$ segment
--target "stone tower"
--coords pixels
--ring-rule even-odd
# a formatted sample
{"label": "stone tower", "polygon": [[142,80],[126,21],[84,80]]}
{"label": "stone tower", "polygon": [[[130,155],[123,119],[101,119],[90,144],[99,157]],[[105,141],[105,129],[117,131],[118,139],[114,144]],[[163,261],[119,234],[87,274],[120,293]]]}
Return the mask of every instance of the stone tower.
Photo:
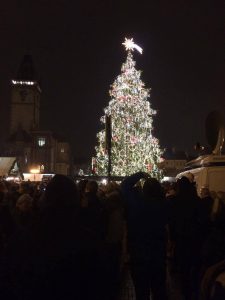
{"label": "stone tower", "polygon": [[10,135],[17,134],[15,133],[22,130],[28,133],[33,130],[39,130],[39,119],[40,101],[40,97],[41,91],[34,68],[32,58],[30,55],[25,55],[22,61],[17,74],[16,78],[12,80],[12,94],[11,98],[10,121]]}
{"label": "stone tower", "polygon": [[42,130],[39,125],[40,102],[41,90],[39,85],[38,78],[35,72],[31,55],[25,55],[19,68],[16,78],[12,80],[11,87],[12,90],[10,116],[10,134],[6,144],[6,156],[16,157],[17,164],[25,180],[38,180],[41,178],[33,174],[33,170],[39,175],[44,174],[54,174],[58,173],[68,175],[71,171],[71,152],[69,143],[48,129]]}

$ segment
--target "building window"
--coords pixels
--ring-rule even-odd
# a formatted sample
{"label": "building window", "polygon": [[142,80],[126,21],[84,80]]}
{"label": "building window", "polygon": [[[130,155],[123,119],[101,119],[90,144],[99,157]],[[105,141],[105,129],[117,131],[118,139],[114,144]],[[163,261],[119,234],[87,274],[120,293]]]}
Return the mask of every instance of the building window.
{"label": "building window", "polygon": [[43,147],[46,143],[46,138],[44,137],[39,137],[38,140],[38,145],[39,147]]}
{"label": "building window", "polygon": [[64,153],[65,152],[63,147],[62,149],[61,147],[61,153]]}

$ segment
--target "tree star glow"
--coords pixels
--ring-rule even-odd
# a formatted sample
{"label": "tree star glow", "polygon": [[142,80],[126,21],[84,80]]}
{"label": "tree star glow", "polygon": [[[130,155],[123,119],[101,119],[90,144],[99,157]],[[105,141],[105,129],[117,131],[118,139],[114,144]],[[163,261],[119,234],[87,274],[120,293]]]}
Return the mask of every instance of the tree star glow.
{"label": "tree star glow", "polygon": [[133,38],[131,39],[129,39],[125,38],[125,42],[121,44],[124,45],[126,50],[129,51],[129,50],[133,51],[135,49],[140,53],[142,54],[143,50],[142,48],[133,42]]}

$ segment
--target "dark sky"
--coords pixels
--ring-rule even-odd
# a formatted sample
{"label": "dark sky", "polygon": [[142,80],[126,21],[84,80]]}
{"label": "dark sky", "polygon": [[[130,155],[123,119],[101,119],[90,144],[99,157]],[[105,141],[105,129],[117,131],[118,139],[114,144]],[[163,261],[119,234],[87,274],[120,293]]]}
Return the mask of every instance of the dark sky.
{"label": "dark sky", "polygon": [[1,117],[0,136],[2,140],[6,134],[10,96],[10,80],[14,77],[24,54],[31,54],[41,79],[42,90],[41,107],[41,129],[50,129],[65,134],[72,143],[75,157],[91,157],[94,153],[97,131],[101,128],[100,121],[104,108],[110,100],[108,92],[110,85],[121,72],[120,68],[126,57],[126,52],[121,44],[125,37],[132,37],[144,50],[143,54],[135,53],[136,67],[143,71],[142,78],[147,87],[151,88],[151,106],[159,112],[154,120],[154,135],[159,138],[162,147],[176,147],[184,150],[191,149],[197,140],[205,145],[205,119],[211,110],[219,110],[224,114],[225,108],[225,1],[190,0],[156,1],[98,0],[94,1],[46,0],[9,0],[1,3],[0,18],[0,105]]}

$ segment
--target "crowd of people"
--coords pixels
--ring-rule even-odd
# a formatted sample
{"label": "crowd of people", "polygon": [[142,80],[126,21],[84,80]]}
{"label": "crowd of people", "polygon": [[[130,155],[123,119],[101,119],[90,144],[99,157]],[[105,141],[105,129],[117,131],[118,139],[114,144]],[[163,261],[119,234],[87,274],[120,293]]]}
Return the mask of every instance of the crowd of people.
{"label": "crowd of people", "polygon": [[105,186],[93,180],[82,180],[77,182],[63,175],[55,175],[47,184],[31,182],[23,182],[19,183],[0,181],[0,291],[2,299],[36,299],[119,300],[124,283],[124,272],[130,272],[135,290],[136,300],[173,300],[216,300],[225,299],[224,279],[225,269],[225,204],[222,197],[214,199],[206,187],[201,190],[201,196],[197,195],[194,181],[182,176],[176,183],[161,183],[142,171],[123,179],[122,183],[108,182]]}

